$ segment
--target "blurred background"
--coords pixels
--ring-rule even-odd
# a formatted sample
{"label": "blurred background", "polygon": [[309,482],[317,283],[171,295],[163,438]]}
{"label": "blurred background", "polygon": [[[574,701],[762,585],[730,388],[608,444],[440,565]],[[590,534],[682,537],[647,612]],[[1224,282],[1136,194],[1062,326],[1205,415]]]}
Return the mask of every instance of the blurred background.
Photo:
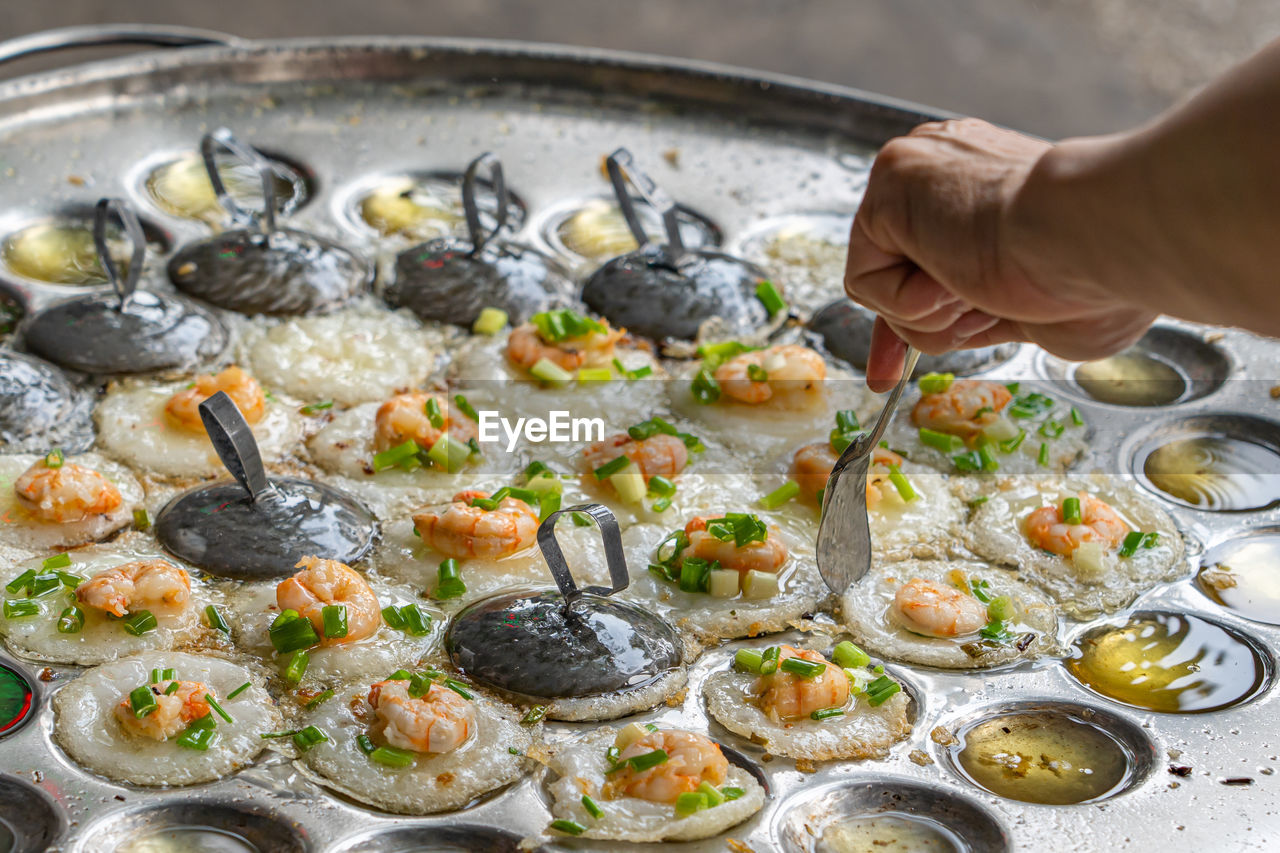
{"label": "blurred background", "polygon": [[[729,63],[845,84],[983,118],[1050,137],[1114,131],[1145,120],[1280,33],[1279,0],[629,0],[242,0],[176,3],[171,0],[57,0],[41,3],[7,0],[0,18],[0,38],[58,26],[121,22],[172,23],[216,29],[246,37],[400,34],[487,37],[564,43],[640,51]],[[3,72],[3,76],[71,61],[72,55],[28,61]]]}

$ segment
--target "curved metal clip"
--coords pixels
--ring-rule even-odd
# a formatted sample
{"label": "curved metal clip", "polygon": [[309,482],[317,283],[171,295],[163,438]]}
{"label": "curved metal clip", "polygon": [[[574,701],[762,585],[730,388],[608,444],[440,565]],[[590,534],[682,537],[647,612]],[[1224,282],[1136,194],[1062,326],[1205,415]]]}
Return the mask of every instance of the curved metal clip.
{"label": "curved metal clip", "polygon": [[[485,152],[470,162],[464,172],[461,191],[464,213],[473,247],[472,256],[478,254],[489,241],[506,225],[509,199],[503,170],[500,160],[491,152]],[[495,226],[486,234],[484,230],[477,201],[478,172],[483,167],[489,168],[489,182],[496,199],[496,207],[494,212]]]}
{"label": "curved metal clip", "polygon": [[[98,201],[95,207],[93,237],[98,258],[119,300],[118,311],[125,311],[142,275],[147,246],[145,233],[136,214],[123,199],[115,198],[103,198]],[[132,246],[132,251],[127,271],[122,277],[107,243],[107,226],[113,212],[119,220]]]}
{"label": "curved metal clip", "polygon": [[[204,136],[201,141],[201,152],[207,175],[220,205],[226,210],[234,224],[247,228],[259,223],[263,234],[269,235],[275,231],[276,202],[275,195],[275,179],[277,172],[272,162],[251,147],[239,142],[228,128],[222,127]],[[263,206],[261,211],[254,212],[241,207],[229,193],[217,167],[217,155],[222,149],[257,171],[262,184]]]}
{"label": "curved metal clip", "polygon": [[647,245],[649,239],[636,209],[635,201],[627,185],[633,186],[643,199],[661,215],[667,239],[666,245],[670,252],[677,257],[684,254],[686,250],[681,237],[676,203],[646,174],[637,167],[630,151],[624,147],[620,147],[607,157],[606,166],[616,197],[628,226],[639,246]]}
{"label": "curved metal clip", "polygon": [[199,412],[207,433],[222,463],[246,491],[253,502],[275,491],[266,474],[257,443],[249,425],[236,405],[225,392],[220,391],[199,404]]}
{"label": "curved metal clip", "polygon": [[[566,606],[570,607],[586,592],[599,595],[611,595],[621,591],[629,585],[629,575],[618,522],[609,509],[602,505],[592,503],[563,508],[552,513],[540,524],[537,534],[538,545],[566,602]],[[582,513],[593,519],[601,531],[612,588],[588,587],[584,590],[577,587],[554,533],[557,518],[567,513]]]}

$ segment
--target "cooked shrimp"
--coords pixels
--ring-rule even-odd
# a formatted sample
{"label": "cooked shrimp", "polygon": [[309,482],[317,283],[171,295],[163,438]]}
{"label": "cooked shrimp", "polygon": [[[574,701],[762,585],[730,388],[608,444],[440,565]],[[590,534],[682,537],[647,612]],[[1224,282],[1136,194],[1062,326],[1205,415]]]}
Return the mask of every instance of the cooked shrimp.
{"label": "cooked shrimp", "polygon": [[779,662],[794,657],[826,664],[825,669],[815,677],[807,678],[778,669],[769,675],[763,675],[756,679],[751,691],[758,697],[761,709],[772,719],[776,721],[804,718],[821,709],[842,707],[848,699],[850,692],[849,679],[841,667],[829,662],[818,652],[797,649],[783,644],[780,648]]}
{"label": "cooked shrimp", "polygon": [[1025,522],[1026,535],[1037,547],[1068,558],[1084,542],[1099,542],[1110,548],[1118,547],[1131,528],[1109,504],[1084,492],[1080,492],[1081,524],[1067,524],[1063,519],[1061,505],[1040,507],[1029,514]]}
{"label": "cooked shrimp", "polygon": [[166,693],[173,681],[166,680],[148,686],[158,707],[144,717],[137,717],[128,694],[115,707],[114,712],[117,719],[126,730],[134,734],[162,741],[180,733],[192,722],[209,714],[211,708],[205,697],[212,694],[217,699],[212,688],[202,682],[179,680],[177,689],[171,693]]}
{"label": "cooked shrimp", "polygon": [[76,588],[75,595],[80,603],[118,617],[140,610],[175,612],[185,609],[190,601],[190,578],[185,570],[164,560],[152,559],[128,562],[100,572]]}
{"label": "cooked shrimp", "polygon": [[[443,395],[421,392],[414,392],[398,395],[383,403],[377,411],[375,418],[375,450],[382,451],[400,445],[409,440],[414,440],[422,449],[430,449],[445,432],[463,443],[476,436],[476,424],[467,417],[453,417],[447,398]],[[428,401],[433,399],[438,403],[443,421],[440,427],[434,426],[426,412]]]}
{"label": "cooked shrimp", "polygon": [[[279,583],[276,589],[276,601],[281,610],[292,610],[310,620],[318,635],[322,637],[321,645],[338,645],[357,641],[373,635],[378,631],[382,619],[379,601],[367,582],[361,575],[347,565],[337,561],[308,556],[301,559],[294,567],[303,569]],[[347,634],[342,637],[324,638],[323,608],[328,605],[341,605],[346,608]]]}
{"label": "cooked shrimp", "polygon": [[433,682],[423,696],[415,698],[408,694],[410,682],[401,680],[385,680],[371,686],[367,699],[377,716],[372,731],[380,735],[390,746],[425,753],[444,753],[456,749],[465,742],[476,725],[476,713],[472,703],[453,690]]}
{"label": "cooked shrimp", "polygon": [[109,513],[120,507],[124,500],[117,488],[102,474],[92,469],[66,461],[59,468],[49,468],[45,459],[40,459],[15,480],[14,489],[19,504],[39,520],[48,523],[72,523],[81,521],[91,516]]}
{"label": "cooked shrimp", "polygon": [[[793,458],[792,475],[801,488],[802,493],[816,499],[819,492],[825,488],[838,456],[829,442],[806,445],[798,449]],[[869,468],[866,489],[866,504],[869,511],[875,509],[883,498],[889,481],[890,465],[900,465],[905,461],[900,455],[885,448],[875,447],[873,451],[872,463]]]}
{"label": "cooked shrimp", "polygon": [[196,377],[194,385],[174,394],[165,405],[165,412],[171,424],[188,431],[204,433],[204,426],[198,410],[199,404],[220,391],[227,393],[236,405],[247,422],[253,425],[261,420],[265,412],[265,395],[259,383],[245,371],[236,366],[230,366],[216,375],[202,374]]}
{"label": "cooked shrimp", "polygon": [[554,342],[545,342],[535,324],[527,323],[512,330],[508,338],[507,357],[513,365],[527,370],[543,358],[547,359],[569,372],[584,367],[608,365],[613,357],[616,343],[625,335],[625,330],[613,330],[606,321],[600,320],[606,332],[595,332]]}
{"label": "cooked shrimp", "polygon": [[945,391],[923,395],[912,410],[912,420],[915,425],[967,438],[976,435],[985,427],[997,420],[1000,412],[1012,400],[1012,393],[1001,383],[976,380],[954,380]]}
{"label": "cooked shrimp", "polygon": [[[715,370],[715,377],[725,395],[740,403],[759,404],[769,402],[778,408],[803,408],[809,406],[820,396],[826,375],[826,365],[821,355],[809,348],[794,343],[740,353],[722,364]],[[765,372],[760,378],[751,378],[752,366]]]}
{"label": "cooked shrimp", "polygon": [[654,476],[673,478],[686,467],[688,460],[688,448],[679,437],[662,433],[637,441],[625,433],[619,433],[591,445],[584,450],[584,458],[589,468],[593,470],[621,456],[625,456],[638,467],[646,483]]}
{"label": "cooked shrimp", "polygon": [[451,504],[441,513],[436,507],[413,514],[415,527],[423,541],[442,554],[457,558],[499,558],[524,550],[534,543],[539,522],[537,512],[522,500],[510,497],[503,498],[496,509],[488,510],[470,504],[476,498],[488,498],[488,493],[481,491],[464,491],[455,495]]}
{"label": "cooked shrimp", "polygon": [[674,803],[680,794],[694,791],[705,781],[716,787],[723,783],[727,775],[728,763],[719,746],[704,735],[680,730],[660,730],[645,734],[620,752],[619,761],[661,749],[668,755],[667,761],[639,772],[630,765],[610,776],[601,793],[610,800],[624,795],[661,803]]}
{"label": "cooked shrimp", "polygon": [[721,567],[745,573],[752,570],[772,573],[776,573],[786,561],[788,554],[787,546],[774,535],[768,535],[764,541],[754,541],[739,547],[733,540],[726,541],[718,539],[707,531],[707,519],[701,516],[692,518],[686,525],[685,532],[691,543],[681,551],[681,558],[692,556],[720,563]]}
{"label": "cooked shrimp", "polygon": [[955,638],[976,632],[988,622],[987,607],[973,596],[962,590],[920,578],[913,578],[897,590],[892,608],[907,629],[921,635],[939,638]]}

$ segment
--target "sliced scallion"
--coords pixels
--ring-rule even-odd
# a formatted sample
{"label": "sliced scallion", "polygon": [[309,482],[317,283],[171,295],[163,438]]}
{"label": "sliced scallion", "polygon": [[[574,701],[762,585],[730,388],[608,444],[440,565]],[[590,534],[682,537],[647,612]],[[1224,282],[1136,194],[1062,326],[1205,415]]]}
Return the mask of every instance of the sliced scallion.
{"label": "sliced scallion", "polygon": [[438,580],[435,595],[438,599],[448,599],[460,597],[466,593],[467,589],[460,575],[457,561],[451,557],[439,563],[437,575]]}
{"label": "sliced scallion", "polygon": [[799,495],[801,486],[794,480],[787,480],[784,484],[773,491],[760,498],[758,502],[761,507],[768,510],[776,509]]}

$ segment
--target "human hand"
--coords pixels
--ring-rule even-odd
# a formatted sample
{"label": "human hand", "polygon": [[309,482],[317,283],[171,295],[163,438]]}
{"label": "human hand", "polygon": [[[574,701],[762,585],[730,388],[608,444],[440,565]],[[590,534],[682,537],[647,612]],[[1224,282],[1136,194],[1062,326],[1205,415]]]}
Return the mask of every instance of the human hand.
{"label": "human hand", "polygon": [[878,314],[867,365],[868,385],[875,391],[889,390],[901,374],[906,342],[929,354],[1012,341],[1031,341],[1066,359],[1085,360],[1108,356],[1137,340],[1156,316],[1156,311],[1124,304],[1118,295],[1074,273],[1070,260],[1074,237],[1054,233],[1052,193],[1039,190],[1053,178],[1040,179],[1036,168],[1053,145],[973,119],[926,123],[885,145],[875,159],[865,195],[851,230],[845,285],[850,298]]}

